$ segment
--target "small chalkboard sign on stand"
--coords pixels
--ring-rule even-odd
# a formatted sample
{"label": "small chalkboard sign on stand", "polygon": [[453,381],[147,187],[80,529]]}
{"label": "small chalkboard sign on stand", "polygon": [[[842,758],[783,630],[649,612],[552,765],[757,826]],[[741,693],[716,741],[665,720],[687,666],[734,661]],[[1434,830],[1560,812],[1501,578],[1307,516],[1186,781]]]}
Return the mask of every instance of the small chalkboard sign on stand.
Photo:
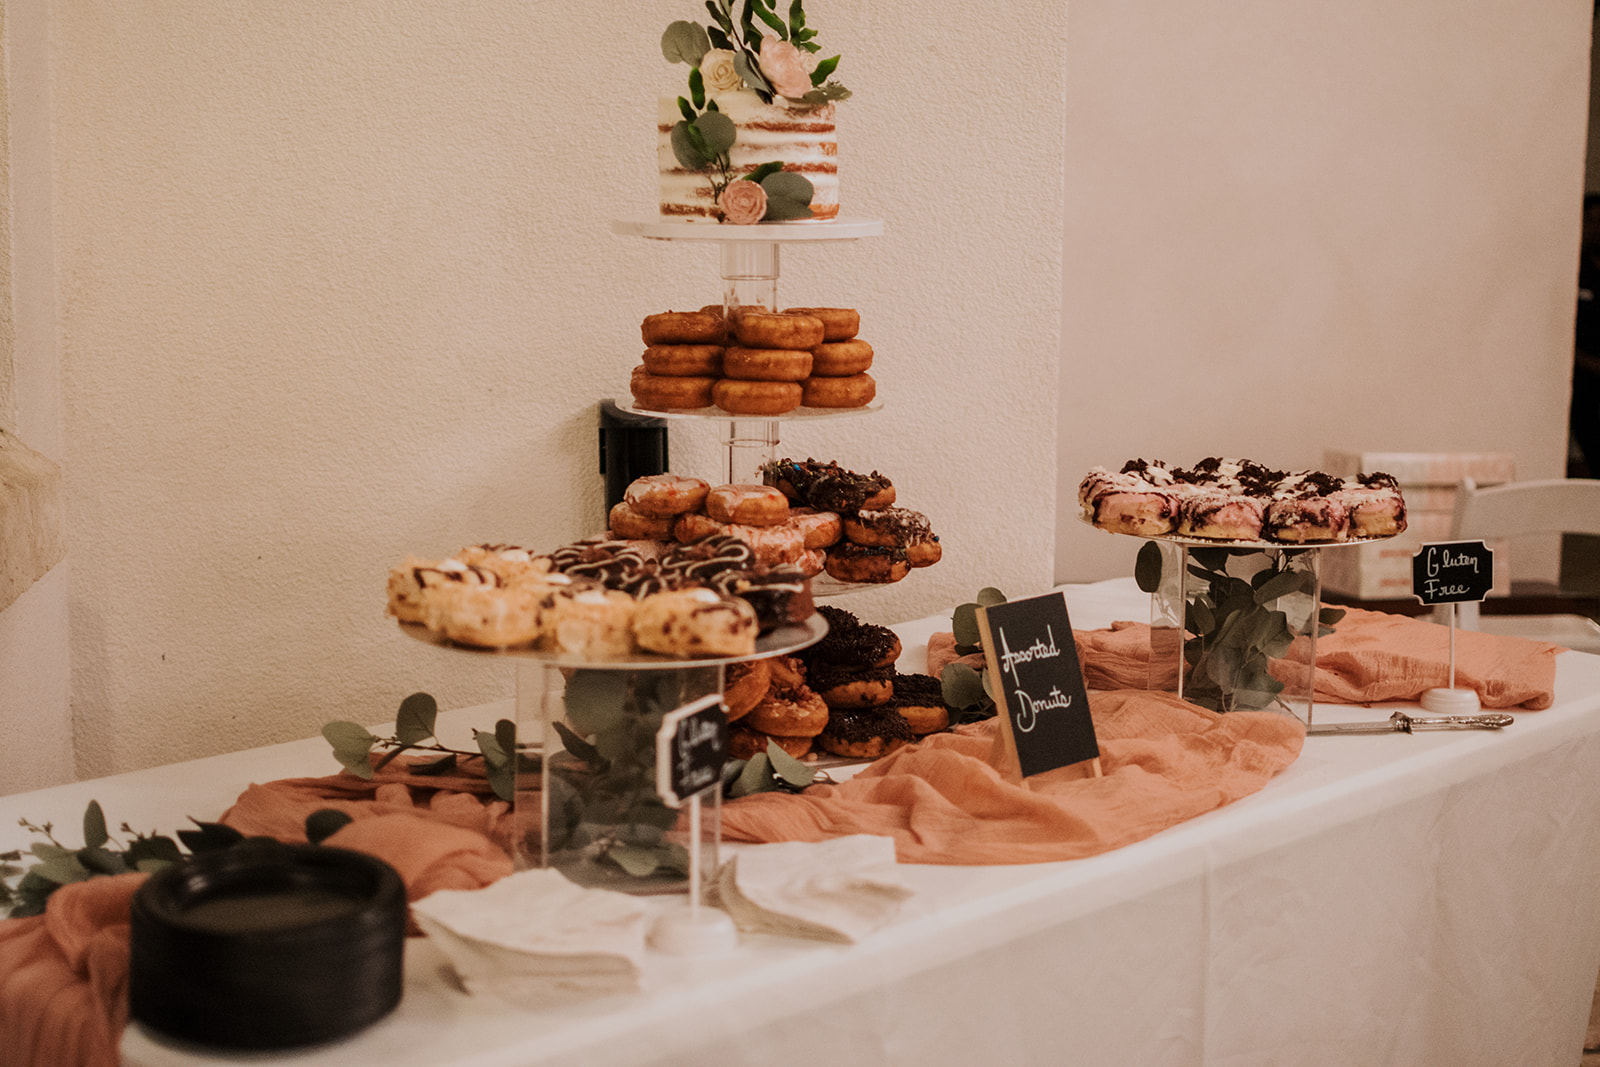
{"label": "small chalkboard sign on stand", "polygon": [[1424,543],[1413,557],[1413,594],[1424,606],[1449,605],[1449,661],[1448,688],[1432,688],[1423,694],[1420,702],[1425,709],[1440,714],[1469,714],[1481,708],[1476,692],[1470,689],[1457,689],[1455,685],[1455,640],[1457,628],[1457,604],[1482,601],[1493,586],[1493,552],[1482,540],[1472,541]]}
{"label": "small chalkboard sign on stand", "polygon": [[1003,771],[1019,780],[1064,766],[1092,761],[1092,774],[1101,776],[1099,751],[1064,596],[1060,592],[978,608],[976,613],[991,685],[998,704]]}
{"label": "small chalkboard sign on stand", "polygon": [[701,907],[704,887],[701,796],[722,784],[722,769],[729,752],[729,729],[720,694],[712,693],[665,714],[656,736],[656,788],[663,801],[673,807],[688,806],[689,902],[687,910],[665,912],[652,927],[650,944],[662,951],[685,955],[700,955],[727,951],[737,944],[737,930],[726,913]]}

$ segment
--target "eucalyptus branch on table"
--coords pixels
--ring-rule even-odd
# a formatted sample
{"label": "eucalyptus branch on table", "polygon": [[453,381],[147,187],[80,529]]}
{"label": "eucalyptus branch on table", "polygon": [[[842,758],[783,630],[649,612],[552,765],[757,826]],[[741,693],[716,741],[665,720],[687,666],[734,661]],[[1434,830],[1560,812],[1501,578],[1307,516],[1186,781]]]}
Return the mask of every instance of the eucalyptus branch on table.
{"label": "eucalyptus branch on table", "polygon": [[[979,721],[996,716],[996,703],[990,690],[988,672],[977,670],[965,663],[950,663],[942,670],[940,676],[943,701],[951,713],[951,726]],[[977,607],[987,608],[1008,602],[1006,596],[995,587],[985,587],[977,593],[974,601],[958,605],[952,613],[952,629],[957,653],[964,656],[982,651],[981,633],[977,620]]]}
{"label": "eucalyptus branch on table", "polygon": [[[124,821],[118,832],[132,837],[124,843],[113,838],[99,802],[91,799],[85,811],[82,824],[83,846],[75,848],[63,844],[55,835],[55,827],[49,822],[36,825],[25,818],[18,821],[23,828],[44,838],[25,853],[18,849],[0,853],[0,913],[14,919],[42,914],[51,895],[62,886],[102,876],[154,872],[195,855],[223,850],[251,839],[226,824],[195,821],[195,828],[176,831],[177,842],[164,834],[137,832]],[[308,840],[318,844],[351,820],[347,814],[330,809],[313,812],[304,822]],[[34,856],[35,862],[23,867],[24,855]]]}

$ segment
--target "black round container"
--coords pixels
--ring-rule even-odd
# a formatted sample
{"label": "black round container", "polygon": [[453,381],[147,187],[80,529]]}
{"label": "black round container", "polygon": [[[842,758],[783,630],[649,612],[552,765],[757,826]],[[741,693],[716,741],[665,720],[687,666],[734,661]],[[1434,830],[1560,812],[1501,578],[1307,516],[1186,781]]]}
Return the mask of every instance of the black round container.
{"label": "black round container", "polygon": [[406,916],[406,889],[390,865],[359,852],[321,846],[247,842],[222,852],[204,854],[156,873],[135,893],[131,910],[130,1017],[167,1036],[207,1045],[241,1049],[280,1049],[342,1038],[384,1017],[401,999]]}

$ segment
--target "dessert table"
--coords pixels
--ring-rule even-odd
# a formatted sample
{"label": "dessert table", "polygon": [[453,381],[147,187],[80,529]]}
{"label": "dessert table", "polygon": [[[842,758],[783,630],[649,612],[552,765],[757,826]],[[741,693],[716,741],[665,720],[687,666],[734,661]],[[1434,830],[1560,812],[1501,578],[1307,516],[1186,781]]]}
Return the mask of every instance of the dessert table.
{"label": "dessert table", "polygon": [[[1504,731],[1308,737],[1300,759],[1258,793],[1113,852],[1072,862],[990,867],[905,866],[916,893],[897,922],[852,946],[750,935],[730,956],[669,961],[666,979],[644,993],[515,1006],[461,991],[439,951],[424,938],[408,943],[405,997],[395,1014],[344,1042],[282,1055],[230,1056],[172,1046],[131,1025],[122,1044],[126,1064],[145,1066],[236,1062],[421,1065],[769,1063],[784,1055],[834,1064],[942,1063],[1227,1064],[1571,1065],[1578,1059],[1600,960],[1600,657],[1571,652],[1558,656],[1554,706],[1523,713]],[[16,820],[51,821],[73,835],[87,800],[98,799],[113,823],[166,832],[220,814],[249,782],[337,771],[327,744],[318,738],[0,798],[0,851],[33,843]],[[1128,580],[1065,588],[1076,629],[1149,618],[1149,601]],[[901,625],[902,671],[919,668],[929,634],[949,627],[945,614]],[[509,702],[444,714],[440,733],[486,724],[509,712]],[[1386,718],[1390,709],[1317,705],[1318,722]]]}

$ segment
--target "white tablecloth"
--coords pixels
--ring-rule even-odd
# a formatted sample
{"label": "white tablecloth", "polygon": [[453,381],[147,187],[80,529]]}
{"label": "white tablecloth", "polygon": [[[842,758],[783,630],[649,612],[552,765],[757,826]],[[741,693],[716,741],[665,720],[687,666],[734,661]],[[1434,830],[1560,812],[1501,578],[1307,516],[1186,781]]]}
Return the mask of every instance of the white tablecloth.
{"label": "white tablecloth", "polygon": [[[1308,738],[1302,758],[1259,794],[1120,850],[1087,860],[1017,867],[907,867],[919,893],[905,919],[854,947],[750,936],[729,958],[674,963],[676,978],[657,991],[559,1006],[512,1007],[461,993],[426,940],[408,945],[406,995],[396,1014],[346,1042],[281,1058],[295,1064],[769,1064],[787,1059],[834,1064],[1376,1065],[1575,1065],[1600,961],[1600,657],[1567,652],[1559,656],[1555,707],[1521,714],[1505,732]],[[16,819],[50,820],[71,835],[88,797],[100,799],[112,821],[166,830],[219,814],[247,782],[337,770],[324,742],[316,739],[0,799],[0,850],[32,842]],[[1073,622],[1079,629],[1147,615],[1147,604],[1127,582],[1068,589]],[[223,1059],[168,1047],[131,1027],[123,1047],[128,1064],[195,1064]],[[948,622],[938,617],[898,627],[914,668],[926,635]],[[464,732],[509,710],[491,705],[445,717]],[[1387,710],[1318,706],[1318,720],[1385,717]]]}

